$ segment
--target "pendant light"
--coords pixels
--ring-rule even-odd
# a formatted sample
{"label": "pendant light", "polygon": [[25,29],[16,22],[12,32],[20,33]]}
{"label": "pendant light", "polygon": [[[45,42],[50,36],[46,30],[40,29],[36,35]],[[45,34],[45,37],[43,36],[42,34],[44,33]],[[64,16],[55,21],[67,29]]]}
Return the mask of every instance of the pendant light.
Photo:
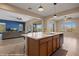
{"label": "pendant light", "polygon": [[44,12],[44,8],[40,5],[38,9],[38,11],[42,12],[43,10]]}
{"label": "pendant light", "polygon": [[54,14],[54,18],[58,17],[56,16],[58,15]]}
{"label": "pendant light", "polygon": [[54,3],[54,8],[55,12],[54,17],[55,19],[57,17],[56,12],[56,4],[58,3]]}

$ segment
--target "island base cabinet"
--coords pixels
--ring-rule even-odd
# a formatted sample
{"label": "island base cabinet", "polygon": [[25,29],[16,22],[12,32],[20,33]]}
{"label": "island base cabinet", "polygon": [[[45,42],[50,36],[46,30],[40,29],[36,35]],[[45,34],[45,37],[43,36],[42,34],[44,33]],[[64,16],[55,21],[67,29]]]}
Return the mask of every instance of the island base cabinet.
{"label": "island base cabinet", "polygon": [[47,56],[47,42],[42,44],[40,46],[40,56]]}
{"label": "island base cabinet", "polygon": [[30,56],[38,56],[39,54],[39,42],[40,41],[36,40],[30,38],[27,38],[27,55]]}
{"label": "island base cabinet", "polygon": [[52,41],[53,43],[52,44],[53,48],[53,52],[57,51],[56,50],[56,39],[54,37]]}
{"label": "island base cabinet", "polygon": [[52,39],[52,37],[48,42],[48,55],[51,55],[53,51],[53,47],[52,42],[53,44]]}
{"label": "island base cabinet", "polygon": [[27,47],[28,55],[31,56],[45,56],[53,54],[60,46],[60,42],[59,35],[54,35],[56,36],[51,36],[46,38],[38,39],[27,38]]}
{"label": "island base cabinet", "polygon": [[60,43],[58,42],[60,42],[58,38],[56,38],[56,48],[58,49],[60,47]]}
{"label": "island base cabinet", "polygon": [[52,44],[52,40],[48,40],[50,41],[44,43],[40,45],[40,56],[45,56],[53,54],[52,53],[52,48],[53,50]]}

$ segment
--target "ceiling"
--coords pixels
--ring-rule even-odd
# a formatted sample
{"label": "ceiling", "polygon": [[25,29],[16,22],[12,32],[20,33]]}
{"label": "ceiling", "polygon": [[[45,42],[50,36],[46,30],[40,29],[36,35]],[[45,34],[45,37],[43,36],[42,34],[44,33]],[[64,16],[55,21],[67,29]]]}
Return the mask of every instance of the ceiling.
{"label": "ceiling", "polygon": [[66,18],[77,19],[79,18],[79,13],[74,13],[70,14],[61,16],[58,17],[58,16],[55,18],[50,18],[50,20],[64,20]]}
{"label": "ceiling", "polygon": [[[55,14],[54,6],[53,3],[40,3],[42,4],[38,3],[9,3],[12,5],[26,10],[33,12],[42,16],[48,16],[54,14]],[[57,13],[65,11],[71,9],[78,7],[79,7],[79,3],[57,3],[56,7],[56,11]],[[44,11],[42,12],[40,12],[37,10],[40,5],[44,8]],[[32,8],[33,9],[28,9],[28,8]]]}
{"label": "ceiling", "polygon": [[[41,19],[39,18],[38,18],[30,16],[17,13],[11,12],[1,9],[0,10],[0,19],[2,19],[14,21],[18,21],[23,22],[34,19]],[[18,18],[22,18],[22,20],[16,19]]]}

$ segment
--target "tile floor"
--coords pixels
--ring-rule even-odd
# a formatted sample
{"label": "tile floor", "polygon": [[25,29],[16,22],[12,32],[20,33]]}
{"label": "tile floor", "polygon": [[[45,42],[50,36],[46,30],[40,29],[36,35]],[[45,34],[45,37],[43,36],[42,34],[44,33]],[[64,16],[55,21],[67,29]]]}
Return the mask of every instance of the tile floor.
{"label": "tile floor", "polygon": [[[79,33],[65,33],[64,36],[64,42],[62,48],[63,49],[60,49],[56,52],[54,52],[56,53],[52,55],[55,56],[79,56]],[[21,43],[21,45],[22,45],[22,44]],[[23,49],[22,48],[22,50],[23,50]]]}
{"label": "tile floor", "polygon": [[64,42],[62,48],[57,50],[53,55],[54,56],[79,56],[79,33],[73,33],[69,32],[71,33],[67,32],[69,33],[64,33]]}
{"label": "tile floor", "polygon": [[79,56],[79,33],[65,33],[64,36],[64,43],[62,48],[68,51],[66,55],[67,56]]}
{"label": "tile floor", "polygon": [[20,56],[24,55],[24,46],[25,42],[24,44],[24,38],[16,38],[12,39],[9,39],[0,41],[0,56],[14,56],[19,55]]}

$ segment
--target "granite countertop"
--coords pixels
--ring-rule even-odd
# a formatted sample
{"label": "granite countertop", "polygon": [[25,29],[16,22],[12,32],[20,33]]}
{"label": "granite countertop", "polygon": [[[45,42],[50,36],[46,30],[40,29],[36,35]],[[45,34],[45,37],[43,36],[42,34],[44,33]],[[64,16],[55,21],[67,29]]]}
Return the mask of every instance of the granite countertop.
{"label": "granite countertop", "polygon": [[63,32],[52,32],[48,33],[44,32],[32,32],[34,33],[23,34],[21,35],[27,37],[38,40],[39,39],[40,39],[52,36],[60,34],[63,34]]}

